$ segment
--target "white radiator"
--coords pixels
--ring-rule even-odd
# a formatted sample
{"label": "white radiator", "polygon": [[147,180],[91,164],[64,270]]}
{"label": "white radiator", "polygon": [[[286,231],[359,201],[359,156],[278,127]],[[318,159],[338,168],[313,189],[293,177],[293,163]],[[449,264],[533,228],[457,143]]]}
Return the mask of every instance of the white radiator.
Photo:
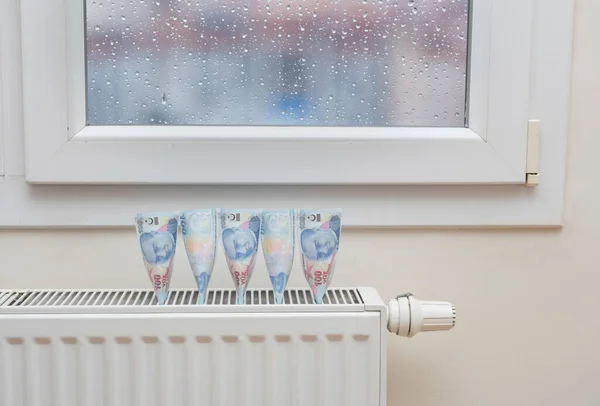
{"label": "white radiator", "polygon": [[454,324],[454,310],[448,303],[418,302],[409,296],[402,296],[385,304],[374,289],[369,288],[331,289],[321,305],[313,305],[310,290],[291,289],[285,292],[285,304],[275,304],[271,290],[249,290],[245,305],[236,305],[234,290],[211,290],[206,305],[195,305],[197,292],[190,290],[174,290],[165,306],[158,306],[152,292],[147,290],[48,290],[0,291],[0,406],[175,406],[184,405],[247,406],[328,405],[384,406],[386,389],[386,326],[399,334],[410,336],[422,329],[450,329]]}

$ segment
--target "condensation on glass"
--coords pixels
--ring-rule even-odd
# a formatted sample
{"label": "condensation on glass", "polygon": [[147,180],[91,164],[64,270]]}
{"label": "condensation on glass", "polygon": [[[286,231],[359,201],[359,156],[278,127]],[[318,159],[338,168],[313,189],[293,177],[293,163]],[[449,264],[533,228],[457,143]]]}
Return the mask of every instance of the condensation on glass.
{"label": "condensation on glass", "polygon": [[466,119],[468,0],[204,0],[196,1],[174,0],[86,0],[88,123],[92,125],[126,124],[143,125],[261,125],[363,126],[464,126]]}

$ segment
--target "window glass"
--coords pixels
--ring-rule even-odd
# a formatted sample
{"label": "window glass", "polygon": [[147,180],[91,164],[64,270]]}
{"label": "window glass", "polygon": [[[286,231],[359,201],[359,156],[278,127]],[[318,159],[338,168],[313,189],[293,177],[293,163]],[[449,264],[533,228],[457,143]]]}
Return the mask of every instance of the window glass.
{"label": "window glass", "polygon": [[298,125],[321,126],[431,126],[458,127],[466,125],[467,41],[469,0],[218,0],[187,1],[183,0],[86,0],[88,124],[93,125]]}

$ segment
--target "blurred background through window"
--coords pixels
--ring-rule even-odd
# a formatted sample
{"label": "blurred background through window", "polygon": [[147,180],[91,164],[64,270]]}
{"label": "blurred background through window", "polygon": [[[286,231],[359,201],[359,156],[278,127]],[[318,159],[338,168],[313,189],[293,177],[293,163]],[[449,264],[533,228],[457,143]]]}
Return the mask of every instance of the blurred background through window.
{"label": "blurred background through window", "polygon": [[86,0],[88,125],[301,125],[324,126],[428,126],[461,127],[466,126],[467,42],[470,0],[235,0],[231,1],[139,0]]}

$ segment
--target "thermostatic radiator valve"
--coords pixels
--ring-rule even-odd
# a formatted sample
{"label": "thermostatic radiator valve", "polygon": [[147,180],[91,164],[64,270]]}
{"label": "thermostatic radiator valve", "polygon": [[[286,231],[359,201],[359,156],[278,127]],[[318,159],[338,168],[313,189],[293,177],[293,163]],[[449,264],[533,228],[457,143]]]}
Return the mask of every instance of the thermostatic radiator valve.
{"label": "thermostatic radiator valve", "polygon": [[450,302],[428,301],[423,301],[416,299],[412,294],[408,293],[407,294],[399,295],[394,299],[389,300],[388,305],[388,331],[404,337],[412,337],[421,332],[450,330],[454,327],[456,320],[456,313],[455,308]]}

